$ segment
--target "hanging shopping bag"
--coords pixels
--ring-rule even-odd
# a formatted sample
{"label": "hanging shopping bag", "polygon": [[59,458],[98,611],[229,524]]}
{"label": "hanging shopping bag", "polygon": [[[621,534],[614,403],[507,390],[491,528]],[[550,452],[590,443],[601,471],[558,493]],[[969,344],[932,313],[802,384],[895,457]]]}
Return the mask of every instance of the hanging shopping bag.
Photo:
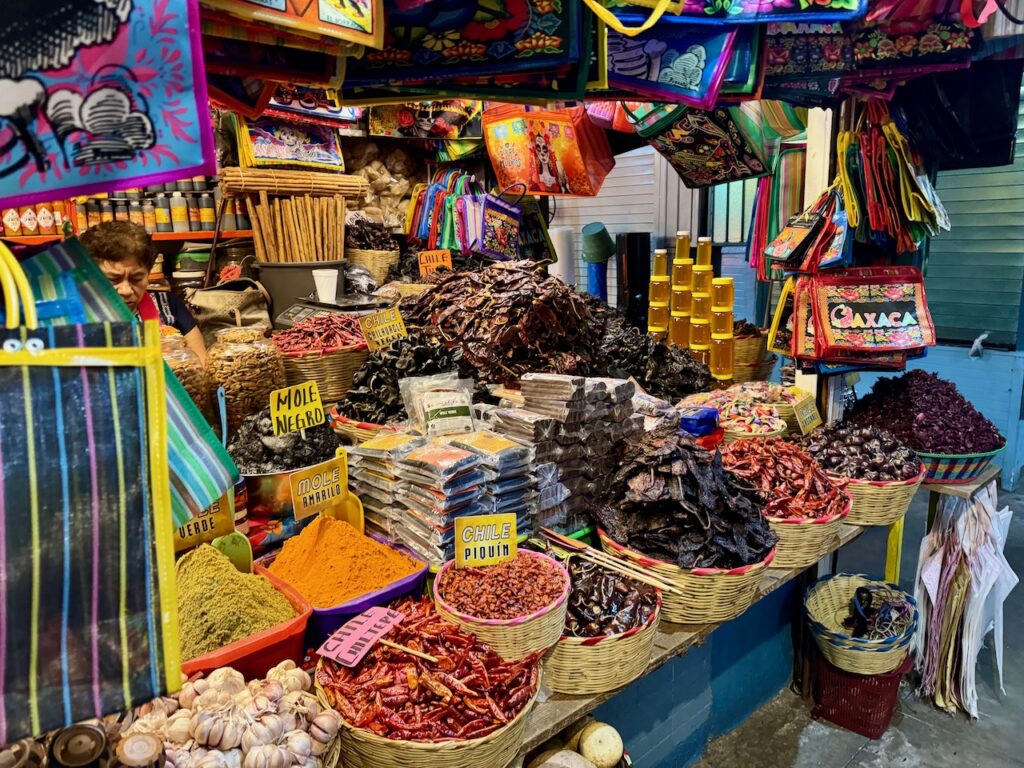
{"label": "hanging shopping bag", "polygon": [[505,188],[518,183],[526,185],[526,194],[592,196],[597,194],[606,177],[614,166],[614,158],[606,134],[592,123],[583,107],[548,110],[533,110],[513,105],[485,109],[483,121],[485,143],[500,187]]}
{"label": "hanging shopping bag", "polygon": [[6,247],[0,243],[0,283],[5,309],[5,327],[0,333],[0,396],[5,404],[0,424],[0,568],[0,656],[6,672],[0,698],[0,742],[6,743],[133,706],[178,689],[181,685],[173,565],[173,538],[168,481],[168,428],[159,329],[157,323],[109,322],[40,327],[34,297],[24,272]]}
{"label": "hanging shopping bag", "polygon": [[[833,22],[849,22],[863,17],[867,10],[869,0],[802,0],[798,3],[783,1],[770,2],[763,0],[758,2],[734,0],[687,0],[678,14],[667,14],[660,17],[661,24],[710,24],[714,25],[763,24],[778,22],[816,23]],[[609,26],[621,31],[632,29],[636,34],[653,26],[638,9],[616,8],[614,15],[619,26],[615,26],[609,22]],[[601,0],[586,0],[588,5],[597,4]],[[639,28],[632,26],[643,23]]]}
{"label": "hanging shopping bag", "polygon": [[[519,205],[522,193],[516,201],[509,201],[498,195],[488,193],[484,197],[482,206],[481,237],[473,249],[479,254],[501,260],[512,260],[518,258],[519,233],[522,215],[522,211]],[[511,190],[507,189],[500,194],[506,194]],[[526,185],[516,185],[522,187]]]}

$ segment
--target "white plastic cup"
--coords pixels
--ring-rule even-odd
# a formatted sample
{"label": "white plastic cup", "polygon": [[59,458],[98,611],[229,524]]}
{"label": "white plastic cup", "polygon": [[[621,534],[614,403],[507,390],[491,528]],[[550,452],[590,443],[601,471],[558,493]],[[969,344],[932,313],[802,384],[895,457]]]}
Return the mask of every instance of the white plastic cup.
{"label": "white plastic cup", "polygon": [[334,303],[336,300],[339,269],[313,269],[312,273],[319,302]]}

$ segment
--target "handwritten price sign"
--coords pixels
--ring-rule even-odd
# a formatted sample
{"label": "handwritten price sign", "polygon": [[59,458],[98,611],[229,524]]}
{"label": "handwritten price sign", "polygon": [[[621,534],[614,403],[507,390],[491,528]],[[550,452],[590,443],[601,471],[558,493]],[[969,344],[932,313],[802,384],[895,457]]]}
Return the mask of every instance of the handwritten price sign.
{"label": "handwritten price sign", "polygon": [[372,607],[357,616],[335,631],[320,647],[317,652],[321,656],[347,667],[355,667],[384,635],[404,620],[405,614],[383,607]]}
{"label": "handwritten price sign", "polygon": [[447,249],[433,250],[420,251],[418,255],[420,276],[425,276],[430,274],[443,267],[448,269],[449,271],[453,269],[453,264],[451,251]]}

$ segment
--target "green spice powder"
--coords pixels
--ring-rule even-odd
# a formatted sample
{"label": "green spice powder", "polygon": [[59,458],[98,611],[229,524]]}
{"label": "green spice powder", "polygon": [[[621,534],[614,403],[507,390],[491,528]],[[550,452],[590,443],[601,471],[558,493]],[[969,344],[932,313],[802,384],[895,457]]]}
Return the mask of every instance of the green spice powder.
{"label": "green spice powder", "polygon": [[226,556],[207,543],[181,557],[176,566],[180,644],[182,657],[186,661],[270,628],[294,617],[296,613],[285,596],[276,590],[264,576],[240,573]]}

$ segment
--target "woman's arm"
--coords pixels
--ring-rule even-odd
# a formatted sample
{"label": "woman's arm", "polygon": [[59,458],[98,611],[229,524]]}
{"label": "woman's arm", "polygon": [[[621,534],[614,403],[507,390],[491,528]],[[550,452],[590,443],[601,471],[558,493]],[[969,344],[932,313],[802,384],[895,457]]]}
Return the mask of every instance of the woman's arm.
{"label": "woman's arm", "polygon": [[207,364],[207,352],[202,334],[198,326],[194,326],[189,332],[185,334],[184,338],[187,345],[197,354],[204,366]]}

